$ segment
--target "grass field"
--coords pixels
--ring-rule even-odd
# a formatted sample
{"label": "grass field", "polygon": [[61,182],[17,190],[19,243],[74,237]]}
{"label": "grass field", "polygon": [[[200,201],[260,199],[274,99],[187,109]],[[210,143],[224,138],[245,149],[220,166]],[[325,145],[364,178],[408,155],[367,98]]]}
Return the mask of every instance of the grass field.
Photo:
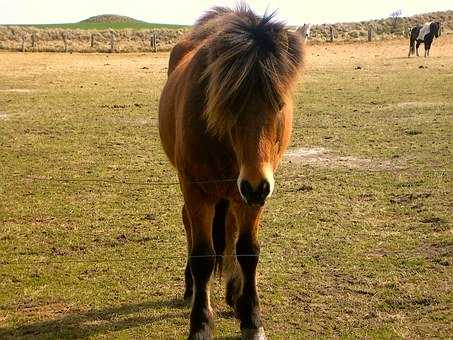
{"label": "grass field", "polygon": [[[277,174],[276,191],[267,206],[261,231],[262,249],[258,278],[264,323],[269,339],[336,338],[450,338],[453,333],[452,133],[453,111],[453,36],[443,36],[434,42],[430,59],[407,58],[406,40],[361,44],[327,44],[308,47],[305,74],[296,94],[295,129],[289,154]],[[168,53],[116,55],[0,52],[0,338],[50,339],[57,338],[182,338],[187,335],[189,309],[181,304],[185,258],[185,238],[180,218],[181,197],[174,170],[169,166],[160,145],[156,123],[158,98],[166,77]],[[223,282],[217,278],[212,281],[212,300],[216,315],[216,335],[225,339],[239,334],[239,326],[223,299]]]}

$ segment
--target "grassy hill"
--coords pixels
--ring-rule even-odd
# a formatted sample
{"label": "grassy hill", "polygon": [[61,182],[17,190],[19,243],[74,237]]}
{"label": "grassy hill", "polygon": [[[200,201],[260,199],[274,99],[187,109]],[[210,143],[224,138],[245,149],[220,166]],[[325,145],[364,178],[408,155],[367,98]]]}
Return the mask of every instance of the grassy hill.
{"label": "grassy hill", "polygon": [[134,19],[130,17],[110,14],[105,14],[103,15],[94,16],[76,23],[45,24],[21,25],[19,26],[27,26],[40,28],[65,29],[74,29],[95,30],[116,29],[114,30],[123,29],[153,29],[157,28],[176,29],[188,27],[184,25],[180,25],[156,23],[150,23]]}
{"label": "grassy hill", "polygon": [[93,16],[87,19],[80,21],[80,23],[118,23],[122,22],[131,23],[147,23],[127,16],[123,16],[111,14],[105,14],[103,15]]}

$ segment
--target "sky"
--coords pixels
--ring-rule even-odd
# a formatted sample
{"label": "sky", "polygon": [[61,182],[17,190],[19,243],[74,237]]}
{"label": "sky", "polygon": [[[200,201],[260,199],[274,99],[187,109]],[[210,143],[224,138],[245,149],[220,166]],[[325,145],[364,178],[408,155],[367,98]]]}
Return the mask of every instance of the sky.
{"label": "sky", "polygon": [[[0,24],[42,24],[78,22],[91,16],[103,14],[115,14],[128,16],[144,21],[156,23],[185,24],[192,24],[201,13],[214,5],[233,6],[237,1],[219,0],[215,1],[207,0],[81,0],[72,1],[56,0],[0,0]],[[290,25],[299,25],[305,23],[315,24],[357,21],[383,18],[387,17],[396,10],[402,9],[402,16],[409,16],[434,11],[453,10],[453,0],[375,0],[371,1],[363,0],[330,0],[250,0],[246,2],[259,14],[263,14],[266,9],[273,10],[278,9],[277,17]]]}

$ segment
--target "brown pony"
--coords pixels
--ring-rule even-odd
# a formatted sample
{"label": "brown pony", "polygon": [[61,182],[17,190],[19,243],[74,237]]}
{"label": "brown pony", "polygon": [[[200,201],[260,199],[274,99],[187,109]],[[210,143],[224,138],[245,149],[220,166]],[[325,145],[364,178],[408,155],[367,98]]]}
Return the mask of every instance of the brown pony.
{"label": "brown pony", "polygon": [[240,5],[235,9],[216,7],[201,17],[191,31],[172,49],[168,71],[168,79],[161,96],[159,110],[159,126],[162,145],[168,157],[177,170],[185,204],[182,210],[182,218],[186,231],[189,255],[185,272],[185,299],[192,301],[189,339],[212,339],[213,316],[209,295],[209,281],[216,267],[224,272],[227,278],[226,302],[233,307],[240,322],[243,339],[265,339],[260,313],[256,284],[256,269],[260,249],[258,239],[259,222],[265,200],[271,195],[274,187],[274,173],[289,142],[292,122],[292,108],[291,93],[302,65],[303,53],[303,37],[299,30],[291,32],[280,23],[273,20],[273,14],[258,17],[245,5]]}

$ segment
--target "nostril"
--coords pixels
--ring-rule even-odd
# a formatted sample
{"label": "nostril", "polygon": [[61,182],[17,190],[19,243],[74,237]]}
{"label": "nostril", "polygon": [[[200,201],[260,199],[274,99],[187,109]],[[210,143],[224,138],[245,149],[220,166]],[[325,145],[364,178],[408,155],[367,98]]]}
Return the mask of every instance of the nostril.
{"label": "nostril", "polygon": [[264,200],[268,197],[268,196],[270,192],[270,184],[267,180],[263,180],[260,184],[258,190],[257,189],[257,193],[263,201]]}
{"label": "nostril", "polygon": [[245,198],[249,199],[253,194],[253,189],[250,183],[246,180],[242,180],[240,184],[240,189],[241,193]]}
{"label": "nostril", "polygon": [[271,190],[271,185],[267,180],[263,180],[254,188],[249,181],[245,180],[241,180],[239,186],[241,195],[245,199],[248,204],[257,204],[262,205],[265,201],[269,195]]}

